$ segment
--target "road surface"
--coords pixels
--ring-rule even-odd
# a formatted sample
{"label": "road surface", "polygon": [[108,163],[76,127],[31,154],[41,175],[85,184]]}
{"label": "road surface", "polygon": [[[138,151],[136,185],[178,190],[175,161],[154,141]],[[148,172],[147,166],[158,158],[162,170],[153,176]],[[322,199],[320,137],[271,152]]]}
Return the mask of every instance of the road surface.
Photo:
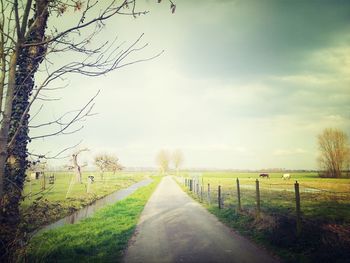
{"label": "road surface", "polygon": [[172,178],[168,176],[163,178],[148,202],[142,214],[134,236],[131,240],[123,261],[129,263],[177,262],[200,263],[204,262],[217,263],[231,262],[240,263],[275,263],[280,262],[265,251],[253,244],[248,240],[240,236],[218,221],[216,217],[211,214],[200,205],[194,201],[185,193],[181,189]]}

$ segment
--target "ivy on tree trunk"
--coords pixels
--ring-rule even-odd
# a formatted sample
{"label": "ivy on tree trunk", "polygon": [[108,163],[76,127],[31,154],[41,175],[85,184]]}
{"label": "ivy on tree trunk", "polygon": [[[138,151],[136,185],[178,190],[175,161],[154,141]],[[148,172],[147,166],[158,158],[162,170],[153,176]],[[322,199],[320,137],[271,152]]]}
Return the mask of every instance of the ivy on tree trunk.
{"label": "ivy on tree trunk", "polygon": [[[46,45],[34,45],[21,48],[18,50],[16,68],[14,95],[12,106],[11,119],[8,136],[8,143],[12,142],[7,151],[7,158],[5,168],[4,193],[1,214],[1,232],[2,240],[1,240],[7,251],[3,250],[6,254],[1,258],[7,258],[11,256],[11,252],[20,246],[24,234],[19,227],[20,219],[19,204],[22,198],[21,192],[24,184],[26,174],[25,173],[27,166],[27,145],[29,141],[29,132],[28,125],[29,115],[26,111],[34,86],[34,76],[46,53]],[[34,17],[28,25],[30,29],[20,42],[24,44],[41,43],[45,38],[45,31],[49,14],[48,9],[49,0],[36,0]]]}

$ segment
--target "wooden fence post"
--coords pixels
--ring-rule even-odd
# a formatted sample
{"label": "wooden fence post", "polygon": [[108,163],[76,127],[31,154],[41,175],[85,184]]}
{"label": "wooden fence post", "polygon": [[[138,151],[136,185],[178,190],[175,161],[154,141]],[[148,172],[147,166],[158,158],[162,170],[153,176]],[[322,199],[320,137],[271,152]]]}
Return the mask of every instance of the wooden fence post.
{"label": "wooden fence post", "polygon": [[237,191],[238,207],[238,208],[239,213],[242,209],[241,206],[241,201],[240,186],[238,177],[236,181],[237,185]]}
{"label": "wooden fence post", "polygon": [[221,187],[219,184],[218,189],[218,206],[220,210],[221,208]]}
{"label": "wooden fence post", "polygon": [[208,202],[209,206],[211,203],[211,201],[210,198],[211,200],[210,195],[210,183],[208,183],[208,190],[207,194]]}
{"label": "wooden fence post", "polygon": [[203,185],[201,185],[200,190],[200,199],[202,203],[203,201]]}
{"label": "wooden fence post", "polygon": [[301,232],[301,214],[300,201],[300,197],[299,184],[296,180],[295,186],[295,190],[296,206],[296,226],[297,236],[300,236]]}
{"label": "wooden fence post", "polygon": [[256,179],[256,197],[257,213],[257,217],[260,217],[260,192],[259,185],[259,181],[260,180]]}

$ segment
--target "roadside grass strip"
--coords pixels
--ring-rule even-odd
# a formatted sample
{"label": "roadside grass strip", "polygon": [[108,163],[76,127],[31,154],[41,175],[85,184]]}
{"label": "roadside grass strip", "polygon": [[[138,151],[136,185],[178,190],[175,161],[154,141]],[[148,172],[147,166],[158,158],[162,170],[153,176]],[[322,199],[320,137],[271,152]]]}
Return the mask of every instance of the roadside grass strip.
{"label": "roadside grass strip", "polygon": [[[78,210],[91,204],[97,200],[102,198],[112,193],[128,187],[149,177],[149,173],[140,172],[136,173],[131,173],[121,172],[114,175],[111,173],[105,173],[103,180],[94,173],[83,173],[83,184],[72,184],[68,196],[67,191],[74,179],[74,174],[59,172],[54,173],[55,179],[54,184],[48,184],[48,179],[49,175],[46,176],[46,189],[42,190],[43,179],[37,180],[33,179],[26,182],[24,192],[25,199],[21,204],[21,209],[22,224],[25,232],[31,232],[67,216]],[[87,179],[90,175],[95,176],[94,184],[91,184],[89,194],[87,191]]]}
{"label": "roadside grass strip", "polygon": [[127,198],[114,204],[100,210],[93,216],[77,223],[73,225],[67,225],[60,228],[44,232],[33,237],[28,247],[26,256],[28,262],[121,262],[123,251],[127,246],[128,242],[134,231],[142,211],[145,205],[158,184],[161,178],[154,176],[153,181],[150,185],[141,188]]}
{"label": "roadside grass strip", "polygon": [[[223,189],[228,189],[231,185],[231,193],[234,186],[234,178],[230,178],[230,184],[225,183],[225,178],[210,178],[211,182],[206,178],[205,183],[209,181],[212,188],[211,193],[212,202],[209,205],[206,199],[207,192],[203,194],[203,199],[198,195],[182,184],[180,179],[177,181],[180,187],[190,196],[199,203],[222,222],[231,228],[277,255],[286,263],[298,262],[303,263],[338,262],[349,262],[350,254],[350,247],[349,200],[344,197],[334,195],[329,197],[327,192],[317,195],[313,193],[302,193],[303,208],[302,230],[299,236],[296,232],[296,220],[293,214],[293,209],[288,209],[292,203],[287,206],[281,201],[288,199],[294,201],[293,193],[283,192],[285,198],[278,198],[279,191],[262,192],[267,201],[262,203],[264,206],[259,217],[256,216],[255,205],[256,205],[255,194],[253,190],[244,190],[243,208],[241,212],[237,210],[237,204],[233,202],[225,196],[225,203],[220,210],[218,206],[218,195],[216,189],[219,184],[223,186]],[[349,179],[343,179],[344,181],[349,182]],[[320,182],[324,179],[318,179]],[[348,189],[340,189],[344,191]]]}

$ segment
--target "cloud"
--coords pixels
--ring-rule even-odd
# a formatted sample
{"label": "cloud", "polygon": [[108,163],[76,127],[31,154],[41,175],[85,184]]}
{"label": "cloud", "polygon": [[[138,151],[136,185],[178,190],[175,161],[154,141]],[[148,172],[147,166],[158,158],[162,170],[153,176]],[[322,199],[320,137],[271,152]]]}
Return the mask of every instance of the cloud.
{"label": "cloud", "polygon": [[278,156],[284,156],[295,155],[306,154],[309,152],[301,148],[297,148],[295,149],[278,149],[273,152],[273,155]]}
{"label": "cloud", "polygon": [[298,73],[308,70],[308,65],[304,64],[304,58],[309,52],[342,43],[347,43],[349,36],[349,30],[350,18],[347,12],[350,4],[346,1],[336,1],[337,3],[326,1],[280,1],[225,1],[218,4],[211,1],[201,1],[201,12],[185,13],[183,20],[192,25],[183,31],[189,41],[184,42],[182,47],[182,55],[186,58],[183,64],[185,73],[191,72],[197,76],[205,75],[218,76],[228,78],[245,79],[266,74],[276,74],[280,75],[293,73]]}
{"label": "cloud", "polygon": [[86,101],[100,88],[102,92],[96,100],[95,112],[100,114],[86,121],[84,130],[68,137],[57,137],[34,142],[30,147],[39,151],[53,150],[65,145],[69,146],[83,139],[86,145],[96,151],[104,150],[117,153],[122,163],[128,166],[154,166],[154,156],[160,148],[172,149],[181,148],[185,155],[187,167],[255,168],[270,167],[315,168],[316,137],[325,127],[336,127],[350,131],[350,74],[349,19],[348,12],[350,5],[348,1],[229,1],[204,0],[179,3],[177,13],[171,16],[166,5],[156,5],[157,10],[148,16],[134,20],[116,20],[106,26],[101,37],[118,33],[119,39],[133,40],[140,33],[145,32],[145,42],[150,41],[150,49],[141,53],[146,57],[163,49],[167,50],[161,57],[143,64],[137,64],[98,78],[70,77],[70,87],[61,93],[57,91],[55,96],[64,97],[63,101],[47,103],[38,121],[45,121],[70,109],[76,109]]}

